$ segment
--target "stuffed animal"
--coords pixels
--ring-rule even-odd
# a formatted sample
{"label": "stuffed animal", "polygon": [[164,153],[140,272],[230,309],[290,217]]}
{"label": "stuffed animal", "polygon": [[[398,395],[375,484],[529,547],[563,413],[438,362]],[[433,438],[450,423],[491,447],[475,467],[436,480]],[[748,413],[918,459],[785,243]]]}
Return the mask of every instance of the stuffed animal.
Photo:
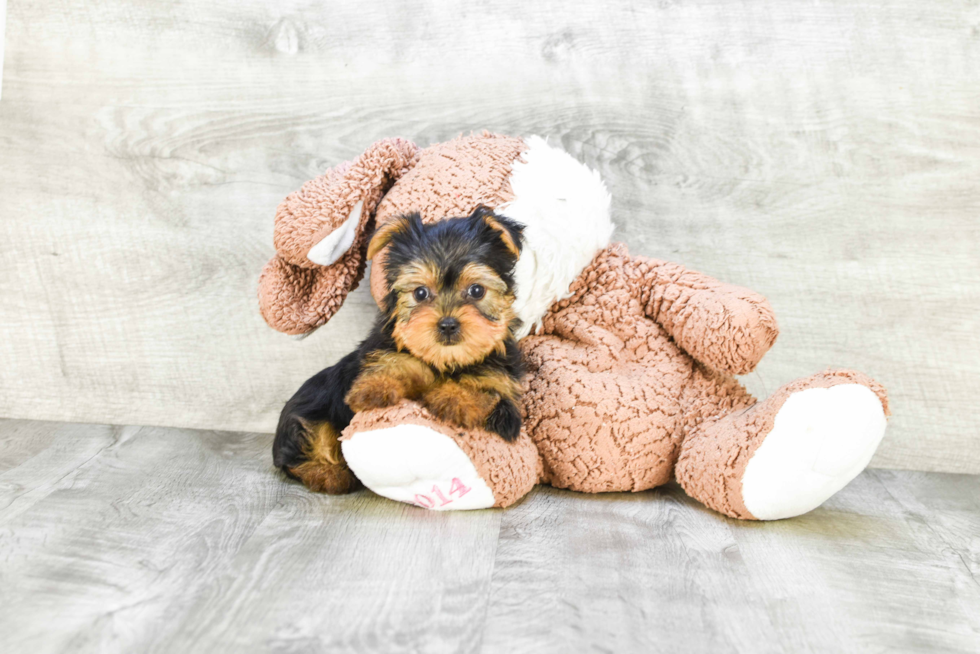
{"label": "stuffed animal", "polygon": [[[356,159],[333,168],[287,197],[278,209],[275,224],[275,255],[262,273],[259,292],[262,315],[273,328],[288,334],[306,334],[327,322],[364,275],[366,246],[374,228],[401,214],[418,211],[425,222],[466,215],[482,204],[525,225],[523,251],[516,267],[516,310],[524,325],[518,336],[528,367],[523,401],[524,429],[516,442],[509,444],[496,435],[440,422],[413,402],[357,414],[343,434],[334,472],[339,492],[356,487],[356,479],[384,497],[437,510],[507,507],[539,483],[582,492],[643,491],[676,479],[690,496],[719,512],[735,518],[769,520],[800,515],[820,505],[866,467],[884,434],[889,406],[884,388],[863,373],[846,370],[825,371],[791,382],[759,402],[733,377],[752,371],[777,338],[777,324],[768,302],[760,295],[669,262],[631,255],[623,244],[611,244],[610,197],[599,174],[539,137],[525,139],[482,133],[422,148],[402,138],[378,141]],[[369,284],[376,301],[385,295],[383,250],[373,261]]]}

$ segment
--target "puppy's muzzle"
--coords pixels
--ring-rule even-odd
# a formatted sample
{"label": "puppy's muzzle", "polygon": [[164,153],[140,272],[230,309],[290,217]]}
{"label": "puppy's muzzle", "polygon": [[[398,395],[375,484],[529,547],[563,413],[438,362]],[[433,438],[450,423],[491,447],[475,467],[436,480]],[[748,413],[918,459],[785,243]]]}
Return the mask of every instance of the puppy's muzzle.
{"label": "puppy's muzzle", "polygon": [[438,333],[443,341],[450,342],[456,339],[460,332],[460,328],[461,326],[459,320],[453,317],[443,317],[437,324]]}

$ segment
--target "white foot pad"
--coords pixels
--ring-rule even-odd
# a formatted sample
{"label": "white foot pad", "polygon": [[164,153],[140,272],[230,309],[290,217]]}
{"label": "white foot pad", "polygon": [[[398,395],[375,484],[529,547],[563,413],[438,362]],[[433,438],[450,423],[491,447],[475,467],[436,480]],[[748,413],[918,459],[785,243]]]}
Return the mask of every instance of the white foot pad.
{"label": "white foot pad", "polygon": [[495,501],[492,491],[479,475],[470,459],[453,440],[441,433],[420,425],[400,425],[395,427],[356,433],[351,439],[342,442],[342,450],[347,464],[365,486],[374,492],[390,499],[434,510],[460,510],[491,508]]}
{"label": "white foot pad", "polygon": [[869,388],[858,384],[845,384],[826,388],[813,388],[793,393],[785,402],[775,417],[773,428],[748,463],[742,479],[742,496],[746,508],[759,520],[772,520],[797,516],[814,509],[847,484],[868,465],[884,434],[886,422],[881,402]]}

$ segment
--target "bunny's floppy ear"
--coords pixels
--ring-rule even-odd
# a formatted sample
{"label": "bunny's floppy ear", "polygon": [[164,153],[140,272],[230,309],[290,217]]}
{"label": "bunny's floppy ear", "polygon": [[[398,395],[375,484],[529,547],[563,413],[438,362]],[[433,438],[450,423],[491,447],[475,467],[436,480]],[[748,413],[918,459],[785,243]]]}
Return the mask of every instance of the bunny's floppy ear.
{"label": "bunny's floppy ear", "polygon": [[305,184],[281,203],[275,217],[274,242],[277,254],[265,267],[259,281],[259,299],[261,312],[268,324],[279,331],[290,334],[307,333],[327,322],[363,277],[366,259],[365,252],[377,205],[390,185],[413,167],[418,160],[419,147],[406,140],[396,138],[382,140],[372,145],[355,160],[341,164]]}

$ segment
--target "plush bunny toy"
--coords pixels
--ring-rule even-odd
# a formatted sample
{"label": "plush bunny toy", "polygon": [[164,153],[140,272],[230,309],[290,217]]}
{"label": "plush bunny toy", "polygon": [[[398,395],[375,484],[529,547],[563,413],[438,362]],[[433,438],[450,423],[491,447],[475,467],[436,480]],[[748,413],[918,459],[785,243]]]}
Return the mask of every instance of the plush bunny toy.
{"label": "plush bunny toy", "polygon": [[[598,174],[539,137],[524,139],[482,133],[422,148],[400,138],[372,144],[361,156],[310,181],[280,204],[275,221],[275,255],[262,274],[259,294],[262,314],[273,328],[289,334],[306,334],[327,322],[364,275],[366,246],[374,228],[401,214],[418,211],[426,222],[467,215],[481,203],[525,225],[525,245],[516,270],[516,310],[524,325],[520,343],[528,363],[524,400],[524,431],[514,444],[481,430],[467,431],[437,420],[414,402],[357,414],[342,436],[342,459],[337,464],[338,492],[355,486],[353,475],[378,495],[436,510],[504,507],[516,502],[538,482],[583,492],[642,491],[677,479],[689,495],[725,515],[745,519],[780,519],[809,512],[849,482],[868,464],[884,433],[888,406],[884,388],[868,377],[855,371],[833,370],[801,378],[758,402],[733,377],[752,371],[777,337],[777,324],[767,300],[750,290],[723,283],[676,264],[630,255],[622,244],[611,244],[610,196]],[[373,262],[370,291],[379,301],[384,295],[384,251]]]}

